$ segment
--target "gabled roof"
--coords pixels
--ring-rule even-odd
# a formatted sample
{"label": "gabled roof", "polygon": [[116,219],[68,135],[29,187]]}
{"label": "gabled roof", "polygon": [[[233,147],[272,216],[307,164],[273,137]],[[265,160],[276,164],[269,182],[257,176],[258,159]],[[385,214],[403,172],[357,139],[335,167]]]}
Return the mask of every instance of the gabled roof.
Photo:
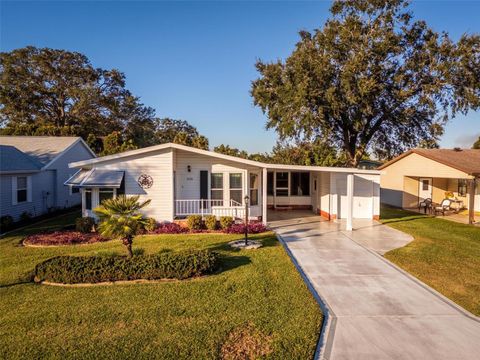
{"label": "gabled roof", "polygon": [[324,171],[350,173],[363,174],[379,174],[382,172],[375,170],[368,170],[352,168],[329,167],[294,165],[274,164],[269,164],[214,152],[177,144],[173,143],[167,143],[165,144],[157,145],[107,156],[81,161],[75,162],[69,164],[69,168],[80,168],[84,167],[88,168],[100,163],[117,160],[121,161],[122,159],[133,156],[140,155],[148,156],[148,154],[161,150],[168,149],[176,149],[189,152],[225,160],[262,168],[271,169],[278,169],[308,171]]}
{"label": "gabled roof", "polygon": [[43,169],[47,167],[63,154],[67,150],[78,142],[82,142],[89,151],[95,156],[93,153],[80,137],[67,137],[45,136],[0,136],[0,144],[3,145],[13,147],[26,155],[34,162],[41,165],[40,168]]}
{"label": "gabled roof", "polygon": [[404,153],[379,167],[380,170],[386,168],[392,164],[414,153],[463,172],[469,175],[476,176],[480,176],[480,149],[413,149]]}
{"label": "gabled roof", "polygon": [[6,145],[0,144],[0,172],[4,173],[11,172],[34,172],[38,171],[42,168],[42,164],[38,162],[34,159],[25,154],[13,146]]}

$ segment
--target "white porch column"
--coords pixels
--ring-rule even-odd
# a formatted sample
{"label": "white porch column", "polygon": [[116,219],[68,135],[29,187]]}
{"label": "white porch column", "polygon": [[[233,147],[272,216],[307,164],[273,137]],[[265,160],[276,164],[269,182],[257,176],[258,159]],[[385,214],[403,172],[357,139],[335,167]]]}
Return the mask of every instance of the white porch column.
{"label": "white porch column", "polygon": [[348,231],[352,231],[353,229],[353,207],[354,185],[354,174],[348,174],[347,177],[347,215],[346,230]]}
{"label": "white porch column", "polygon": [[262,220],[263,224],[267,225],[267,169],[263,167],[262,172]]}

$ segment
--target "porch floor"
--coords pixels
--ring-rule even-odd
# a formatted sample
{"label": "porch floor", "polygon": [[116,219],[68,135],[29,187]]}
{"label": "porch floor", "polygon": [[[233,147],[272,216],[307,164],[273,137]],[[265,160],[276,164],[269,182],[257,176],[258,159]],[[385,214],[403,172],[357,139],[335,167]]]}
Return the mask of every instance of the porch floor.
{"label": "porch floor", "polygon": [[305,222],[316,221],[314,222],[323,221],[327,221],[319,215],[315,214],[312,210],[279,210],[269,209],[267,213],[267,223],[290,220],[292,223],[301,222]]}
{"label": "porch floor", "polygon": [[[469,221],[468,214],[465,213],[465,210],[461,210],[459,213],[455,213],[451,212],[447,213],[444,217],[442,214],[437,214],[436,217],[451,221],[457,222],[458,223],[469,224]],[[409,208],[405,210],[408,210],[414,212],[421,213],[419,214],[424,214],[424,211],[417,208]],[[476,222],[472,225],[479,226],[480,226],[480,217],[477,213],[476,211],[475,220]]]}

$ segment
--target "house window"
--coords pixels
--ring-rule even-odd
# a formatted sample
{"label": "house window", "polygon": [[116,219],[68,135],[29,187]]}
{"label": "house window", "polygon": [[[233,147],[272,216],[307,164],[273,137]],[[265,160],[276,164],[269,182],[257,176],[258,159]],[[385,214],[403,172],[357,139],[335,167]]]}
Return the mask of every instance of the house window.
{"label": "house window", "polygon": [[273,196],[274,194],[274,173],[272,172],[268,172],[267,175],[267,195]]}
{"label": "house window", "polygon": [[467,194],[467,180],[465,179],[458,179],[458,195],[461,196],[466,196]]}
{"label": "house window", "polygon": [[212,173],[211,176],[211,195],[212,205],[215,206],[223,206],[223,173]]}
{"label": "house window", "polygon": [[422,180],[422,190],[424,191],[428,191],[429,189],[429,187],[430,181],[426,179],[424,180]]}
{"label": "house window", "polygon": [[16,178],[17,184],[17,195],[16,193],[17,199],[17,203],[19,203],[26,202],[28,198],[27,192],[27,177],[23,176]]}
{"label": "house window", "polygon": [[258,174],[252,173],[250,173],[250,205],[254,206],[259,204],[258,203],[258,184],[259,178]]}
{"label": "house window", "polygon": [[72,186],[71,189],[71,194],[75,194],[79,193],[79,188],[77,187]]}
{"label": "house window", "polygon": [[291,196],[309,196],[310,191],[310,173],[306,172],[292,172],[291,175],[291,187],[290,192]]}
{"label": "house window", "polygon": [[92,193],[91,189],[86,189],[84,190],[85,196],[85,209],[88,210],[92,210]]}
{"label": "house window", "polygon": [[230,200],[232,200],[239,204],[242,204],[242,174],[240,173],[231,173],[229,174],[230,186]]}
{"label": "house window", "polygon": [[276,196],[288,196],[289,175],[289,173],[287,172],[277,172],[276,175]]}
{"label": "house window", "polygon": [[114,189],[108,188],[100,188],[99,191],[99,202],[101,205],[103,201],[114,197]]}

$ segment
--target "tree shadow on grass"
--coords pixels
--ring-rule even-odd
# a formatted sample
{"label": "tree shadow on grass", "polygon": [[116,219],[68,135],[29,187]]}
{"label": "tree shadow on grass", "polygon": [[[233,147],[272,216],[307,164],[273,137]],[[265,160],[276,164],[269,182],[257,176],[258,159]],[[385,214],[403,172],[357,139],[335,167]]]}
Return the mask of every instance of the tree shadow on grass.
{"label": "tree shadow on grass", "polygon": [[[259,250],[258,248],[257,251],[262,249],[262,248],[278,246],[280,245],[276,236],[269,233],[264,233],[260,234],[252,234],[248,236],[248,240],[253,240],[262,242],[262,246]],[[236,248],[232,248],[226,241],[221,243],[213,244],[207,248],[213,251],[218,251],[234,253],[238,253],[242,251],[255,251],[252,249],[248,250],[244,250]],[[242,235],[238,235],[238,238],[233,239],[229,241],[243,240],[244,238]]]}
{"label": "tree shadow on grass", "polygon": [[222,255],[220,258],[220,266],[217,272],[218,274],[226,272],[245,265],[251,264],[251,259],[247,256],[240,256]]}

